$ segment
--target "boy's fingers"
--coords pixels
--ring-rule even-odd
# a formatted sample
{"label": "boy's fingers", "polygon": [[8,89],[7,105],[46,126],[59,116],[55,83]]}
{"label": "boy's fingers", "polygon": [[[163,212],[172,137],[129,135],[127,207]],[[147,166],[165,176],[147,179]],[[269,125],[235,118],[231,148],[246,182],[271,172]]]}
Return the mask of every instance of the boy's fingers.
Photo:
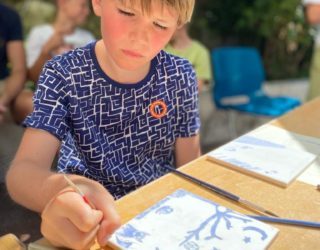
{"label": "boy's fingers", "polygon": [[89,213],[83,214],[81,216],[80,212],[77,216],[70,216],[70,220],[80,231],[84,232],[88,232],[90,231],[100,223],[103,217],[103,213],[101,211],[97,210],[90,209]]}
{"label": "boy's fingers", "polygon": [[[92,209],[83,199],[78,193],[66,190],[53,199],[53,200],[44,210],[42,214],[43,222],[46,219],[51,220],[54,214],[56,219],[58,218],[66,220],[78,230],[78,232],[84,234],[90,232],[99,225],[99,228],[96,232],[99,244],[104,246],[111,234],[121,225],[120,218],[115,208],[115,203],[112,196],[102,186],[98,188],[92,192],[85,192],[88,194],[88,198],[94,205],[95,209]],[[48,224],[61,224],[60,222],[54,221],[47,221]],[[72,242],[74,242],[77,236],[72,237]],[[67,246],[70,246],[70,242],[67,242]],[[54,236],[52,239],[56,239]]]}
{"label": "boy's fingers", "polygon": [[106,238],[109,238],[112,234],[121,224],[120,218],[116,210],[115,205],[114,199],[110,193],[100,184],[96,182],[94,182],[96,188],[93,193],[91,190],[86,190],[85,187],[82,190],[86,193],[89,200],[94,205],[96,209],[102,212],[103,216],[102,220],[100,222],[100,227],[98,231],[97,237],[99,245],[105,245],[107,241],[106,242]]}
{"label": "boy's fingers", "polygon": [[98,231],[100,227],[99,223],[94,229],[89,232],[82,235],[78,235],[81,237],[78,239],[82,241],[81,244],[78,249],[90,249],[90,248],[96,241],[96,236]]}
{"label": "boy's fingers", "polygon": [[100,210],[104,213],[103,219],[100,224],[100,228],[98,232],[97,238],[100,245],[102,246],[106,245],[107,242],[109,238],[113,233],[115,230],[121,226],[121,222],[120,217],[117,212],[115,208],[113,201],[112,203],[105,204],[103,209]]}
{"label": "boy's fingers", "polygon": [[72,222],[65,218],[58,218],[54,224],[47,221],[46,222],[42,222],[41,229],[42,234],[53,244],[56,246],[63,246],[68,247],[74,249],[88,249],[95,241],[95,237],[99,229],[100,225],[98,225],[89,232],[84,233],[80,231],[74,226]]}
{"label": "boy's fingers", "polygon": [[103,216],[102,212],[98,210],[92,209],[88,204],[84,202],[83,198],[78,194],[74,192],[67,192],[57,197],[54,202],[56,206],[55,207],[59,208],[63,207],[63,209],[59,209],[59,211],[57,211],[61,217],[68,218],[80,231],[85,232],[89,232],[95,227],[99,224]]}

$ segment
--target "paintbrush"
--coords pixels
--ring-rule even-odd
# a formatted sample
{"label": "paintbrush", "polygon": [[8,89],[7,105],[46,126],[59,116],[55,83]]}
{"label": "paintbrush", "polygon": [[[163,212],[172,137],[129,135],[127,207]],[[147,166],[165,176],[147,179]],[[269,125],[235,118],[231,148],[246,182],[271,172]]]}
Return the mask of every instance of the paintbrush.
{"label": "paintbrush", "polygon": [[297,226],[303,227],[320,228],[320,222],[309,221],[292,219],[275,217],[260,216],[252,215],[247,215],[250,217],[258,220],[267,222],[283,224]]}
{"label": "paintbrush", "polygon": [[93,204],[81,190],[66,174],[63,174],[63,175],[65,179],[69,185],[71,187],[80,195],[81,195],[85,203],[87,203],[90,207],[94,209],[96,207]]}
{"label": "paintbrush", "polygon": [[184,173],[170,166],[167,165],[163,166],[163,167],[178,175],[179,176],[184,178],[203,187],[220,195],[243,205],[250,208],[260,212],[263,213],[276,217],[279,217],[276,214],[268,210],[267,210],[260,206],[242,198],[238,196],[220,188],[211,184],[205,182],[194,177]]}

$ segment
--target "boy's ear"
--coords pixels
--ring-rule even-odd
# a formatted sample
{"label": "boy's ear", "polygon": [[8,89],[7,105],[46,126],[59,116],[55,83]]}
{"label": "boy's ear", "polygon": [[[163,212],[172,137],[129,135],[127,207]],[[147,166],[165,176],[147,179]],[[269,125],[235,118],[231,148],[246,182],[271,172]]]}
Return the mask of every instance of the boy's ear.
{"label": "boy's ear", "polygon": [[96,16],[101,16],[102,11],[102,7],[101,4],[102,0],[92,0],[92,4],[93,12],[94,12]]}
{"label": "boy's ear", "polygon": [[176,31],[177,30],[178,30],[182,28],[185,24],[181,24],[177,25]]}

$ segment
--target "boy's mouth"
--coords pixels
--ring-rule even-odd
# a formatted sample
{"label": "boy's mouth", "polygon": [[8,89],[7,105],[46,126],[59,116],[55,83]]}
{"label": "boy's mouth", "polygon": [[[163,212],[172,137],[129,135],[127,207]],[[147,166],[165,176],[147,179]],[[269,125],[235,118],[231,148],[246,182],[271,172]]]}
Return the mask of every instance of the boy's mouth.
{"label": "boy's mouth", "polygon": [[139,58],[143,57],[143,55],[139,53],[134,51],[128,50],[123,49],[123,51],[122,49],[123,53],[131,57]]}

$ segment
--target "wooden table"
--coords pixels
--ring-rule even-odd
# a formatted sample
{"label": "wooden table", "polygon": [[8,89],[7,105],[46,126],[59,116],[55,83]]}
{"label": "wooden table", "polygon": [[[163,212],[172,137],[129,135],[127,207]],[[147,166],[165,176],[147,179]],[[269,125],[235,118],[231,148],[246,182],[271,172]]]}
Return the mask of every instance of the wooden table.
{"label": "wooden table", "polygon": [[[207,160],[205,155],[180,168],[181,171],[191,175],[229,191],[243,198],[258,204],[265,208],[274,212],[281,217],[314,221],[320,221],[320,193],[314,186],[297,181],[294,182],[286,188],[283,188],[229,169]],[[168,174],[155,181],[123,197],[116,202],[117,209],[124,223],[140,213],[177,189],[181,188],[202,196],[229,208],[244,214],[255,214],[248,209],[208,191],[173,174]],[[279,118],[270,123],[293,132],[320,138],[320,97]],[[291,226],[276,224],[272,224],[280,230],[280,231],[274,242],[271,244],[270,249],[320,249],[320,230],[315,229]],[[92,249],[99,249],[95,245]],[[107,247],[104,249],[112,249]]]}

